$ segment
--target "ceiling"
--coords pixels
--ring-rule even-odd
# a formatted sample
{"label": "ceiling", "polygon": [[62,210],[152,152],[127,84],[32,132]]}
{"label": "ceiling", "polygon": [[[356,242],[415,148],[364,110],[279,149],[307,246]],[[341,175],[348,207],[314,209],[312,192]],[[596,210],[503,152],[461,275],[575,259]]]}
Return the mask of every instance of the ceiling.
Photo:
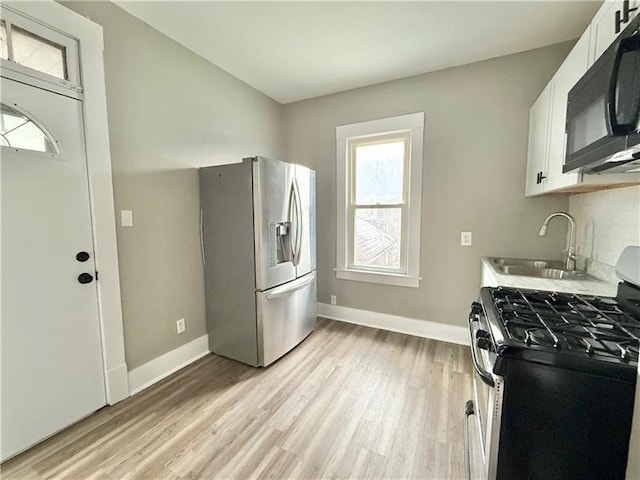
{"label": "ceiling", "polygon": [[122,8],[199,55],[281,103],[286,103],[478,61],[549,45],[579,37],[602,2],[598,1],[513,1],[338,2],[315,2],[115,1]]}

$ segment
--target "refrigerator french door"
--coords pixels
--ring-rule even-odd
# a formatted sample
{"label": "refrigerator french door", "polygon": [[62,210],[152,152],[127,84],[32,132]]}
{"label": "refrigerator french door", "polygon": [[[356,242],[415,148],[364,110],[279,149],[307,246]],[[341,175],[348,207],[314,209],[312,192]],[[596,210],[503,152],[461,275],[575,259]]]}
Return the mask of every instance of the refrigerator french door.
{"label": "refrigerator french door", "polygon": [[245,158],[242,163],[200,168],[201,226],[201,243],[205,273],[207,320],[210,351],[255,366],[267,366],[297,345],[314,329],[316,317],[315,206],[315,172],[304,167],[262,157]]}
{"label": "refrigerator french door", "polygon": [[293,184],[297,190],[298,201],[301,211],[301,218],[305,220],[301,222],[300,226],[298,254],[296,260],[296,277],[298,278],[316,270],[316,190],[315,171],[299,165],[295,165],[295,181]]}

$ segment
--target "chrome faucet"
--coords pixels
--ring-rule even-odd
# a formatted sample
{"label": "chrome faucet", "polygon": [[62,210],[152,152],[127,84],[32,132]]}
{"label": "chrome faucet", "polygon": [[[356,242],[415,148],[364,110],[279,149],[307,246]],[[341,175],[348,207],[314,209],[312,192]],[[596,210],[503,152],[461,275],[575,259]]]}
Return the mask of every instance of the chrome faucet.
{"label": "chrome faucet", "polygon": [[570,224],[570,229],[569,242],[567,250],[567,255],[566,266],[567,270],[575,271],[576,267],[575,239],[576,235],[576,224],[574,218],[569,214],[562,212],[557,212],[549,215],[544,221],[539,231],[538,236],[546,236],[549,221],[554,217],[558,216],[566,218]]}

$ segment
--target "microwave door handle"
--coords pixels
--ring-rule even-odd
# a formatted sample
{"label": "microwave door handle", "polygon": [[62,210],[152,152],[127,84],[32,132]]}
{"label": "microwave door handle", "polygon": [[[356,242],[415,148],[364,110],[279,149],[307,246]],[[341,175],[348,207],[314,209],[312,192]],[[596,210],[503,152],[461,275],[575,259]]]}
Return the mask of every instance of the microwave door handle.
{"label": "microwave door handle", "polygon": [[621,49],[622,42],[618,42],[613,65],[611,73],[608,91],[608,96],[606,104],[607,108],[607,116],[610,132],[613,135],[620,135],[619,128],[617,121],[616,102],[616,89],[618,81],[619,71],[622,55],[622,47]]}
{"label": "microwave door handle", "polygon": [[623,39],[618,42],[609,84],[607,103],[607,117],[611,134],[619,136],[626,135],[632,132],[635,127],[635,123],[627,124],[619,124],[617,118],[616,89],[618,82],[620,71],[620,67],[623,55],[631,51],[640,50],[640,38],[637,34],[636,35]]}

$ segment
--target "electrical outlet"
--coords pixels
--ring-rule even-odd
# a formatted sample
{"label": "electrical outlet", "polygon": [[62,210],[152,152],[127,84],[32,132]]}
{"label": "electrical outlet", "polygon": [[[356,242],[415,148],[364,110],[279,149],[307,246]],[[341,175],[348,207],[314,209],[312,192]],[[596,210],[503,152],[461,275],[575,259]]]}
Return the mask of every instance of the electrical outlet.
{"label": "electrical outlet", "polygon": [[472,244],[472,232],[461,232],[461,246],[471,246]]}
{"label": "electrical outlet", "polygon": [[331,295],[330,298],[331,305],[336,305],[337,303],[337,296],[335,295]]}
{"label": "electrical outlet", "polygon": [[186,329],[185,319],[180,319],[176,321],[176,325],[177,333],[180,334],[184,333],[184,332]]}

